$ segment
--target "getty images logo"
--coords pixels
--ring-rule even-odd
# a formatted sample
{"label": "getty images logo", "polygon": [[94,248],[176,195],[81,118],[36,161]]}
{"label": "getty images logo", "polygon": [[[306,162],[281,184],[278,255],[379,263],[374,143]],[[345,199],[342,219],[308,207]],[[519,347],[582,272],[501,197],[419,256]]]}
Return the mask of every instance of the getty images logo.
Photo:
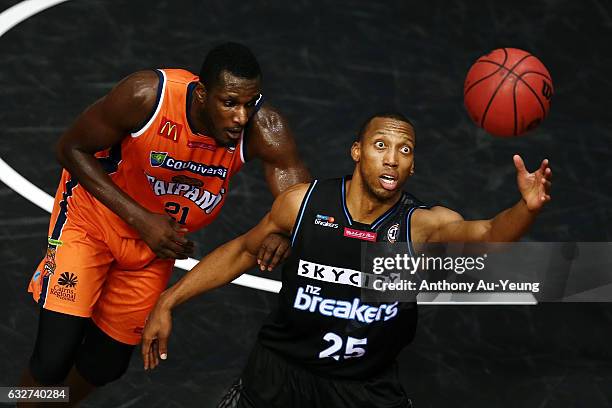
{"label": "getty images logo", "polygon": [[339,224],[335,223],[334,224],[335,218],[331,216],[329,216],[317,214],[315,220],[314,219],[314,224],[330,228],[335,228],[335,229],[339,228]]}

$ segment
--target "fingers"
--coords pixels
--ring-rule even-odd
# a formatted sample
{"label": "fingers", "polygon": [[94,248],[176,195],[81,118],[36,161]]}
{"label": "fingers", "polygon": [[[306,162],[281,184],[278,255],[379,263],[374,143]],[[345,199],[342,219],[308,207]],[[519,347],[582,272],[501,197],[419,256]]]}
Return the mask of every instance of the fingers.
{"label": "fingers", "polygon": [[158,340],[154,338],[152,345],[152,347],[150,351],[150,360],[152,361],[152,365],[151,369],[152,369],[156,368],[159,364],[158,353]]}
{"label": "fingers", "polygon": [[516,153],[513,157],[513,161],[516,169],[519,174],[522,174],[527,172],[523,159],[517,154]]}
{"label": "fingers", "polygon": [[544,174],[546,170],[547,169],[549,164],[549,160],[548,159],[544,159],[541,164],[539,170]]}
{"label": "fingers", "polygon": [[158,349],[156,353],[156,359],[158,355],[161,360],[166,360],[167,358],[168,352],[167,343],[168,337],[164,336],[160,336],[158,340]]}
{"label": "fingers", "polygon": [[287,248],[279,245],[273,253],[272,257],[267,264],[267,269],[268,271],[272,271],[277,265],[280,261]]}
{"label": "fingers", "polygon": [[145,371],[154,369],[159,363],[157,356],[158,342],[156,338],[147,337],[143,337],[142,342],[141,354],[143,359],[144,369]]}
{"label": "fingers", "polygon": [[274,233],[267,236],[260,248],[258,252],[257,258],[260,269],[262,271],[266,270],[271,271],[281,262],[289,256],[290,242],[288,238],[283,235]]}
{"label": "fingers", "polygon": [[175,231],[183,234],[189,232],[189,230],[184,226],[178,223],[174,218],[170,217],[169,218],[169,219],[173,228]]}
{"label": "fingers", "polygon": [[168,241],[161,244],[163,245],[157,252],[158,257],[166,259],[185,259],[192,255],[193,255],[195,246],[192,241],[187,241],[186,244],[182,245],[172,241]]}
{"label": "fingers", "polygon": [[148,370],[150,365],[150,353],[149,355],[152,339],[144,337],[142,339],[141,353],[143,360],[144,370]]}
{"label": "fingers", "polygon": [[275,251],[276,247],[272,247],[265,243],[261,245],[258,255],[258,263],[262,272],[267,269]]}

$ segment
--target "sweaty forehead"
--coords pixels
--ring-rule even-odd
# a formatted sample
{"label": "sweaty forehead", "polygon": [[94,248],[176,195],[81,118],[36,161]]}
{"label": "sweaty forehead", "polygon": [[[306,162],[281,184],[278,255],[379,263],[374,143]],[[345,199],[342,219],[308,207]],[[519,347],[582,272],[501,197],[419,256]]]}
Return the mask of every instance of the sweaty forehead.
{"label": "sweaty forehead", "polygon": [[380,136],[399,137],[415,142],[415,133],[413,127],[409,124],[403,121],[391,118],[377,118],[372,119],[366,128],[364,136],[367,138],[371,137]]}
{"label": "sweaty forehead", "polygon": [[217,88],[214,90],[221,93],[242,94],[255,94],[260,92],[260,82],[259,78],[253,79],[249,79],[236,76],[227,71],[222,71],[219,76],[219,80],[214,88]]}

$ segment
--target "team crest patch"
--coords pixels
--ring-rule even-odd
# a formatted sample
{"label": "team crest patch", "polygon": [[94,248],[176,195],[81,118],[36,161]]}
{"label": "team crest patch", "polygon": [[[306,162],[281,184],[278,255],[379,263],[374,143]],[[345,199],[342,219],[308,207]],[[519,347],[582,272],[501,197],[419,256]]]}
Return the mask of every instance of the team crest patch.
{"label": "team crest patch", "polygon": [[150,154],[150,163],[152,167],[160,167],[164,162],[169,153],[165,152],[157,152],[151,151]]}
{"label": "team crest patch", "polygon": [[399,231],[399,224],[395,224],[389,228],[387,232],[387,238],[390,243],[392,243],[396,242]]}

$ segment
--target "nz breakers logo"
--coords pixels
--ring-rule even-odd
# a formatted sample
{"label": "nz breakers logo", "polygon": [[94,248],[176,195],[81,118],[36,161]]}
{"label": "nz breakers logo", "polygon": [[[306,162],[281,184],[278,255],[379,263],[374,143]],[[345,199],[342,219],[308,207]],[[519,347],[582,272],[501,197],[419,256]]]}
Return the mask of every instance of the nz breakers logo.
{"label": "nz breakers logo", "polygon": [[160,152],[150,151],[150,165],[153,167],[160,167],[174,171],[187,171],[202,176],[217,177],[223,180],[227,177],[227,168],[220,166],[210,166],[205,164],[192,161],[185,161],[173,158],[166,152]]}
{"label": "nz breakers logo", "polygon": [[[366,324],[382,320],[386,321],[396,316],[398,312],[397,308],[398,302],[373,306],[362,304],[358,297],[350,301],[325,298],[321,296],[321,288],[311,285],[304,287],[298,287],[293,307],[296,309],[349,320],[357,320]],[[306,278],[333,283],[360,287],[361,271],[326,265],[300,260],[298,268],[298,275]]]}
{"label": "nz breakers logo", "polygon": [[336,223],[334,223],[335,219],[335,218],[331,216],[322,215],[318,214],[317,215],[315,219],[314,224],[326,227],[333,228],[337,229],[340,226]]}
{"label": "nz breakers logo", "polygon": [[302,287],[298,287],[293,307],[296,309],[312,313],[318,313],[322,315],[349,320],[356,320],[363,323],[369,324],[379,320],[387,321],[398,315],[398,302],[373,306],[361,303],[360,298],[355,298],[351,301],[341,300],[320,296],[321,287],[319,288],[308,285],[306,288]]}

